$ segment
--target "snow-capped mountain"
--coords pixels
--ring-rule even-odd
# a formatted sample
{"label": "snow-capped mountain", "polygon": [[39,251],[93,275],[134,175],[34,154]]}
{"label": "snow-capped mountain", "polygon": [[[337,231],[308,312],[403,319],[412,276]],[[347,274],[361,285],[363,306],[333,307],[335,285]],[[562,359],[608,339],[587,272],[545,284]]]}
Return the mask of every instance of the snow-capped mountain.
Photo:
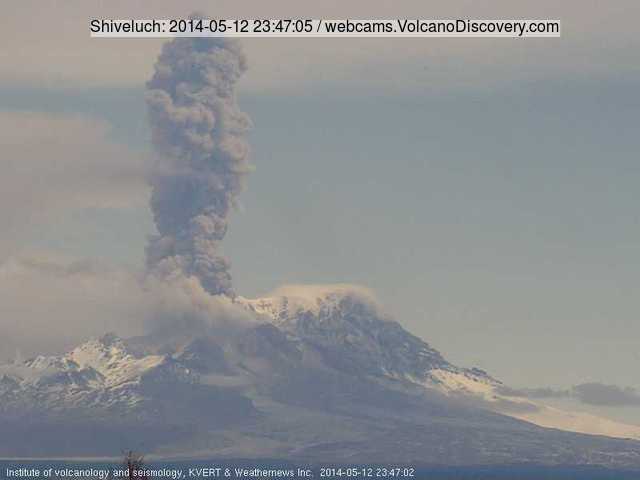
{"label": "snow-capped mountain", "polygon": [[440,353],[402,328],[400,324],[386,317],[369,293],[351,286],[315,287],[311,286],[305,289],[284,287],[277,296],[253,300],[239,300],[258,314],[263,315],[294,338],[300,339],[322,352],[327,363],[351,372],[413,383],[475,405],[542,426],[576,432],[624,438],[640,439],[640,426],[626,424],[580,412],[569,412],[511,394],[508,388],[481,369],[457,367],[446,361]]}
{"label": "snow-capped mountain", "polygon": [[[164,414],[166,409],[173,409],[177,413],[181,411],[180,406],[186,403],[190,406],[182,412],[188,414],[182,420],[198,420],[202,411],[190,397],[199,394],[198,375],[191,369],[188,361],[182,362],[169,355],[154,355],[134,356],[123,340],[112,334],[107,334],[100,338],[86,342],[62,356],[39,356],[19,364],[0,366],[0,412],[7,418],[24,418],[32,415],[63,419],[70,415],[74,418],[101,418],[111,422],[114,417],[117,422],[133,422],[156,423]],[[207,400],[212,402],[216,400],[216,394]],[[248,407],[250,402],[242,402],[244,407]]]}
{"label": "snow-capped mountain", "polygon": [[[367,293],[351,287],[310,287],[282,291],[271,297],[255,300],[237,298],[235,304],[255,316],[255,322],[225,336],[204,327],[124,340],[110,334],[87,342],[61,356],[40,356],[23,362],[0,366],[0,429],[15,441],[0,443],[0,456],[116,455],[124,448],[133,447],[158,455],[290,458],[341,461],[385,461],[423,463],[498,463],[521,462],[627,465],[640,465],[640,442],[550,430],[536,425],[640,439],[640,428],[566,412],[508,395],[509,390],[483,370],[453,366],[437,351],[386,316]],[[64,442],[56,432],[67,432]]]}
{"label": "snow-capped mountain", "polygon": [[375,303],[359,291],[337,289],[318,292],[312,299],[290,295],[253,300],[239,299],[256,314],[262,315],[287,334],[290,339],[321,355],[324,363],[344,372],[438,388],[442,391],[452,391],[461,392],[469,386],[469,393],[479,388],[492,388],[501,384],[485,372],[476,368],[468,369],[456,367],[444,359],[440,353],[424,341],[408,332],[397,322],[386,317]]}

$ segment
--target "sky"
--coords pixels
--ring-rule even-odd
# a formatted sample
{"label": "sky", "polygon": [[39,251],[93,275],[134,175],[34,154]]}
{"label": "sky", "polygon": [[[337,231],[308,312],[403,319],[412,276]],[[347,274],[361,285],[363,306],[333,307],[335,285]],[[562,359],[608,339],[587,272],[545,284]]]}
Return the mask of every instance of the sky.
{"label": "sky", "polygon": [[[120,269],[142,269],[147,235],[154,233],[146,174],[152,159],[144,91],[162,42],[158,40],[89,39],[88,19],[188,15],[193,9],[230,18],[290,17],[561,18],[564,35],[559,39],[265,39],[244,41],[250,65],[239,86],[238,104],[254,121],[250,137],[252,170],[222,248],[231,261],[236,291],[245,296],[260,296],[286,283],[352,283],[370,286],[390,314],[457,364],[481,367],[512,386],[565,388],[588,381],[640,389],[636,366],[640,360],[637,288],[640,278],[640,218],[637,211],[640,98],[637,91],[640,69],[637,2],[553,2],[463,1],[430,3],[407,1],[385,6],[380,2],[269,2],[269,6],[238,2],[156,2],[152,3],[26,1],[3,7],[0,32],[0,263],[0,355],[67,347],[73,340],[112,328],[130,335],[140,331],[137,301],[129,296]],[[636,406],[608,409],[607,414],[640,421]],[[113,306],[112,297],[123,298],[122,305]]]}

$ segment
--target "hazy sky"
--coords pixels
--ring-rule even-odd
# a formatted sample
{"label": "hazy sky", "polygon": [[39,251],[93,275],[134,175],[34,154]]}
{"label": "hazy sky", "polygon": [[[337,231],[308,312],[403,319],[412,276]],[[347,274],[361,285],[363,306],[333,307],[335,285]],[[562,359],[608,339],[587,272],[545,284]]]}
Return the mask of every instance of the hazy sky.
{"label": "hazy sky", "polygon": [[[224,243],[238,292],[248,297],[265,293],[284,283],[350,282],[371,286],[385,306],[405,327],[424,338],[455,363],[481,367],[513,386],[565,386],[590,381],[640,387],[636,369],[639,362],[640,217],[638,213],[640,85],[639,5],[636,1],[600,2],[442,2],[437,6],[415,1],[391,6],[326,1],[318,6],[296,1],[234,8],[232,2],[186,2],[143,3],[119,2],[17,2],[0,16],[0,183],[0,260],[39,251],[75,257],[96,257],[107,263],[141,266],[146,235],[153,232],[144,175],[150,151],[143,88],[160,46],[160,41],[89,39],[88,18],[186,15],[193,9],[227,17],[300,16],[312,17],[561,18],[562,39],[254,40],[245,43],[250,65],[239,95],[239,104],[253,119],[251,163],[255,166]],[[4,305],[0,328],[11,323],[21,304]],[[12,281],[0,269],[0,287]],[[46,288],[39,281],[33,303]]]}

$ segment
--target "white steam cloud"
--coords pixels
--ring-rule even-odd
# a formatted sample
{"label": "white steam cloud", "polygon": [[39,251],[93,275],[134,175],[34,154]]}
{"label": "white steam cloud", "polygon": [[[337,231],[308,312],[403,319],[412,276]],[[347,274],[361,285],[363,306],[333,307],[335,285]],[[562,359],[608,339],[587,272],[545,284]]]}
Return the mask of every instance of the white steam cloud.
{"label": "white steam cloud", "polygon": [[235,296],[232,286],[229,261],[220,254],[219,245],[226,233],[230,211],[236,203],[248,170],[248,146],[245,136],[250,124],[249,118],[238,108],[233,87],[246,69],[246,59],[237,42],[226,39],[196,38],[179,38],[166,43],[155,66],[155,73],[147,85],[148,90],[146,95],[154,145],[159,157],[151,179],[152,193],[151,206],[159,235],[152,238],[147,246],[147,262],[149,270],[161,278],[196,277],[206,291],[213,295]]}

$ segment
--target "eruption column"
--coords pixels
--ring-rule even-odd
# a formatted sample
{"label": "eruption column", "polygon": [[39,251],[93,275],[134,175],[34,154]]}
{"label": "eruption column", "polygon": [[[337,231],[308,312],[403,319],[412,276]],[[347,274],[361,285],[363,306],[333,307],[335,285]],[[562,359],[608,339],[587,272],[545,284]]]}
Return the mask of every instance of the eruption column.
{"label": "eruption column", "polygon": [[249,169],[248,160],[248,147],[245,136],[250,124],[249,119],[237,106],[233,87],[246,69],[246,59],[237,42],[226,39],[214,38],[177,38],[165,44],[156,64],[154,76],[147,84],[146,102],[148,106],[153,142],[158,158],[150,180],[152,188],[151,206],[159,235],[151,238],[147,248],[147,262],[149,271],[164,277],[179,275],[196,276],[209,294],[234,296],[228,262],[219,252],[219,244],[226,233],[230,211],[236,202]]}

